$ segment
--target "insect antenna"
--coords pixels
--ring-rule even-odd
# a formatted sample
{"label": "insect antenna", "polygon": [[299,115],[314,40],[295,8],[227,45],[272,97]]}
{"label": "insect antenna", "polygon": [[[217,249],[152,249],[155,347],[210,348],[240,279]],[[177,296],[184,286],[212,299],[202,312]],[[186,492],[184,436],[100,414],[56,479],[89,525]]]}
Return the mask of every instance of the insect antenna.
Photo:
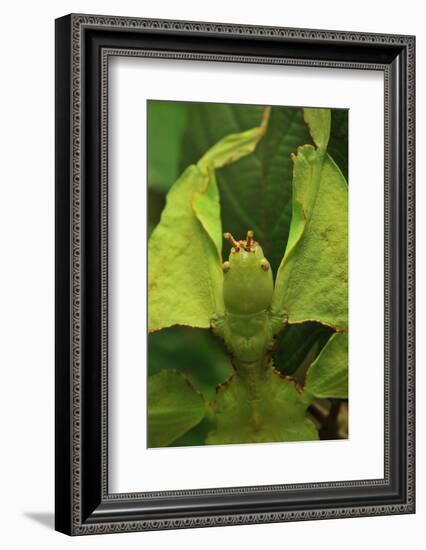
{"label": "insect antenna", "polygon": [[246,250],[250,251],[252,246],[254,245],[254,233],[252,230],[248,230],[250,231],[247,231],[246,244]]}
{"label": "insect antenna", "polygon": [[233,248],[237,251],[241,250],[240,249],[240,245],[229,232],[225,232],[223,236],[224,236],[224,238],[230,242]]}

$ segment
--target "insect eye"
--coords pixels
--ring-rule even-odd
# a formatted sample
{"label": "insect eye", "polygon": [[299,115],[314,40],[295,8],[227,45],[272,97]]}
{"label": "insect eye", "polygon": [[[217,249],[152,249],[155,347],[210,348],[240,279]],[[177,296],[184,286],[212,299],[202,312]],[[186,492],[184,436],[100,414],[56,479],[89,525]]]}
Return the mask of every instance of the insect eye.
{"label": "insect eye", "polygon": [[260,263],[261,267],[264,271],[268,271],[269,267],[269,263],[265,258],[263,259],[262,259]]}

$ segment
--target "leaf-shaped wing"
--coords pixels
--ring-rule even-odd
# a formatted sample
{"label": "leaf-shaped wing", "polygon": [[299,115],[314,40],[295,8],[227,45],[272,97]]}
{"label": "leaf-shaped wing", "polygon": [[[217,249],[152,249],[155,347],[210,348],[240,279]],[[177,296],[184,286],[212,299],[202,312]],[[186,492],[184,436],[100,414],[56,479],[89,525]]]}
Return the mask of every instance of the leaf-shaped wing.
{"label": "leaf-shaped wing", "polygon": [[278,313],[286,313],[289,323],[299,323],[307,321],[316,321],[340,331],[347,330],[348,276],[348,193],[347,184],[340,170],[325,150],[328,141],[326,128],[329,124],[322,112],[316,120],[311,109],[308,116],[308,124],[317,149],[310,145],[300,146],[294,159],[293,192],[293,205],[292,218],[286,250],[277,274],[272,309]]}
{"label": "leaf-shaped wing", "polygon": [[206,414],[206,405],[202,396],[195,390],[186,377],[177,371],[164,370],[148,378],[148,447],[163,447],[168,445],[200,422]]}
{"label": "leaf-shaped wing", "polygon": [[221,225],[219,195],[213,170],[236,161],[252,152],[263,135],[266,125],[266,119],[260,126],[240,133],[227,136],[211,148],[196,165],[189,166],[168,192],[166,205],[159,223],[151,235],[148,246],[148,328],[150,333],[176,324],[204,328],[208,328],[213,314],[223,312],[221,256],[222,230]]}

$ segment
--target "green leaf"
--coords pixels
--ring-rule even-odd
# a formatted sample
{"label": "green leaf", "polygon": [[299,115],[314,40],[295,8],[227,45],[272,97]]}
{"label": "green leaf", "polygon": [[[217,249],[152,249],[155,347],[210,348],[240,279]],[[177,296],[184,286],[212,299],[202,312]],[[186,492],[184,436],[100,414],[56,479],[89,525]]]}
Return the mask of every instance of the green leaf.
{"label": "green leaf", "polygon": [[304,394],[310,397],[321,398],[348,398],[348,336],[344,333],[335,333],[331,338],[318,357],[309,368],[307,373],[304,390]]}
{"label": "green leaf", "polygon": [[305,122],[308,126],[310,134],[315,144],[320,151],[326,151],[330,137],[331,123],[331,113],[329,109],[313,108],[304,108],[303,110]]}
{"label": "green leaf", "polygon": [[[275,273],[279,265],[287,239],[291,216],[292,172],[291,153],[295,152],[300,144],[311,142],[301,109],[290,107],[273,107],[270,116],[265,135],[253,154],[248,156],[236,163],[225,167],[216,174],[221,200],[221,213],[223,229],[232,233],[236,238],[244,238],[248,229],[254,230],[256,238],[260,243]],[[195,155],[199,155],[224,135],[231,132],[238,132],[245,128],[259,124],[265,109],[261,106],[218,104],[194,104],[189,106],[188,128],[185,134],[183,153],[184,163],[193,162]],[[226,245],[226,255],[230,250]]]}
{"label": "green leaf", "polygon": [[148,245],[148,327],[151,332],[177,324],[203,328],[209,328],[212,315],[223,312],[221,256],[222,234],[219,197],[214,173],[214,169],[236,161],[252,152],[264,133],[266,127],[262,125],[236,135],[226,136],[202,157],[198,164],[189,166],[167,194],[167,202],[159,223],[151,235]]}
{"label": "green leaf", "polygon": [[319,438],[314,424],[305,415],[307,406],[294,382],[280,375],[277,371],[268,368],[265,372],[263,380],[258,382],[256,399],[251,398],[247,387],[238,376],[234,375],[219,391],[213,406],[215,424],[207,439],[207,444],[224,444],[299,441],[315,440]]}
{"label": "green leaf", "polygon": [[181,143],[186,125],[187,111],[187,104],[184,102],[147,100],[147,140],[148,188],[161,192],[166,192],[176,180],[179,175],[180,169],[179,163],[180,159]]}
{"label": "green leaf", "polygon": [[277,275],[272,307],[275,311],[287,313],[289,323],[299,323],[307,321],[316,321],[339,330],[347,330],[348,324],[347,318],[348,296],[348,249],[347,184],[339,169],[331,158],[308,144],[299,148],[294,160],[293,201],[293,215],[287,247]]}
{"label": "green leaf", "polygon": [[254,106],[208,103],[187,103],[188,116],[186,128],[184,133],[181,154],[181,162],[180,166],[181,170],[190,164],[196,163],[204,154],[209,149],[216,143],[226,136],[232,134],[240,133],[246,129],[258,126],[262,118],[263,111],[263,107]]}
{"label": "green leaf", "polygon": [[148,447],[165,447],[196,425],[204,418],[206,411],[206,405],[201,395],[196,392],[188,380],[180,373],[176,371],[165,370],[148,378]]}
{"label": "green leaf", "polygon": [[201,422],[180,437],[173,441],[169,446],[170,447],[197,446],[201,446],[206,444],[207,435],[211,428],[211,420],[206,416]]}
{"label": "green leaf", "polygon": [[270,115],[270,108],[266,108],[264,112],[259,126],[239,133],[229,135],[223,138],[210,149],[207,152],[198,163],[200,167],[208,170],[211,169],[221,168],[228,164],[233,163],[254,152],[256,146],[265,133]]}
{"label": "green leaf", "polygon": [[201,392],[207,400],[213,400],[216,394],[216,386],[226,381],[233,372],[231,360],[224,347],[223,343],[213,335],[211,331],[186,327],[175,326],[148,335],[148,374],[152,375],[164,369],[180,370],[186,376],[197,390]]}

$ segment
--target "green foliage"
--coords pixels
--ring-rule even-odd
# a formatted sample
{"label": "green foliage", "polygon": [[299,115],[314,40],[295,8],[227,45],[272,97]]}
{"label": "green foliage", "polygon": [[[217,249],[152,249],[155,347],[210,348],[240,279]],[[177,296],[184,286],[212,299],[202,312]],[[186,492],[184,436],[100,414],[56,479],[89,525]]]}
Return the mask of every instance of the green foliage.
{"label": "green foliage", "polygon": [[330,155],[339,167],[346,181],[348,181],[348,110],[344,109],[333,109],[332,114],[331,135],[327,150]]}
{"label": "green foliage", "polygon": [[306,394],[314,397],[323,399],[328,398],[348,398],[348,371],[347,367],[348,353],[348,335],[344,333],[335,333],[317,358],[312,364],[308,370],[304,390]]}
{"label": "green foliage", "polygon": [[[180,109],[185,115],[185,132],[178,125],[172,150],[180,150],[180,167],[185,170],[172,187],[167,183],[160,185],[149,177],[150,192],[156,200],[162,189],[168,189],[166,205],[159,220],[156,209],[149,207],[149,227],[155,227],[149,240],[148,255],[149,306],[148,313],[149,335],[149,446],[211,444],[309,440],[318,438],[317,429],[309,417],[310,406],[319,398],[347,399],[347,182],[328,152],[335,150],[340,167],[347,173],[347,139],[338,140],[332,131],[347,133],[347,111],[331,112],[327,109],[263,108],[256,106],[201,104],[183,104]],[[249,241],[239,244],[222,272],[222,225],[240,240],[251,228],[270,262],[255,254],[261,248],[255,242],[250,253]],[[226,345],[228,355],[221,344],[205,328],[211,328]],[[200,408],[200,390],[210,403]],[[271,292],[263,293],[263,281],[268,279]],[[273,294],[271,272],[276,274]],[[292,380],[282,374],[295,376]]]}
{"label": "green foliage", "polygon": [[151,188],[148,188],[148,239],[152,233],[159,221],[163,210],[165,206],[165,195]]}
{"label": "green foliage", "polygon": [[[253,153],[236,163],[226,167],[216,175],[221,198],[221,212],[224,228],[235,235],[244,236],[248,229],[252,229],[261,244],[274,272],[279,266],[283,252],[283,245],[287,240],[291,216],[292,176],[293,169],[291,155],[301,143],[312,143],[300,108],[272,107],[267,132]],[[182,158],[182,169],[197,159],[210,147],[224,136],[258,125],[261,119],[263,108],[258,106],[219,104],[194,104],[189,111],[188,129],[185,135]]]}
{"label": "green foliage", "polygon": [[197,393],[187,379],[179,371],[164,370],[148,378],[148,447],[162,447],[168,445],[202,420],[206,412],[206,405],[201,394]]}
{"label": "green foliage", "polygon": [[179,369],[190,381],[195,388],[204,395],[207,400],[212,401],[216,394],[216,386],[226,381],[232,373],[232,365],[228,354],[219,339],[215,338],[211,331],[186,327],[176,326],[147,335],[148,336],[148,374],[153,375],[165,369]]}
{"label": "green foliage", "polygon": [[273,357],[274,364],[279,370],[283,374],[296,377],[302,383],[304,378],[304,374],[310,363],[318,355],[333,333],[333,329],[316,322],[308,322],[300,324],[289,325],[278,335]]}
{"label": "green foliage", "polygon": [[149,188],[161,192],[167,191],[177,179],[181,171],[179,166],[180,156],[180,145],[186,125],[187,119],[187,104],[182,102],[174,102],[149,100],[147,103],[147,116],[148,168]]}
{"label": "green foliage", "polygon": [[315,144],[319,151],[326,151],[330,137],[331,123],[331,113],[329,109],[304,108],[304,119],[309,129],[310,134]]}

